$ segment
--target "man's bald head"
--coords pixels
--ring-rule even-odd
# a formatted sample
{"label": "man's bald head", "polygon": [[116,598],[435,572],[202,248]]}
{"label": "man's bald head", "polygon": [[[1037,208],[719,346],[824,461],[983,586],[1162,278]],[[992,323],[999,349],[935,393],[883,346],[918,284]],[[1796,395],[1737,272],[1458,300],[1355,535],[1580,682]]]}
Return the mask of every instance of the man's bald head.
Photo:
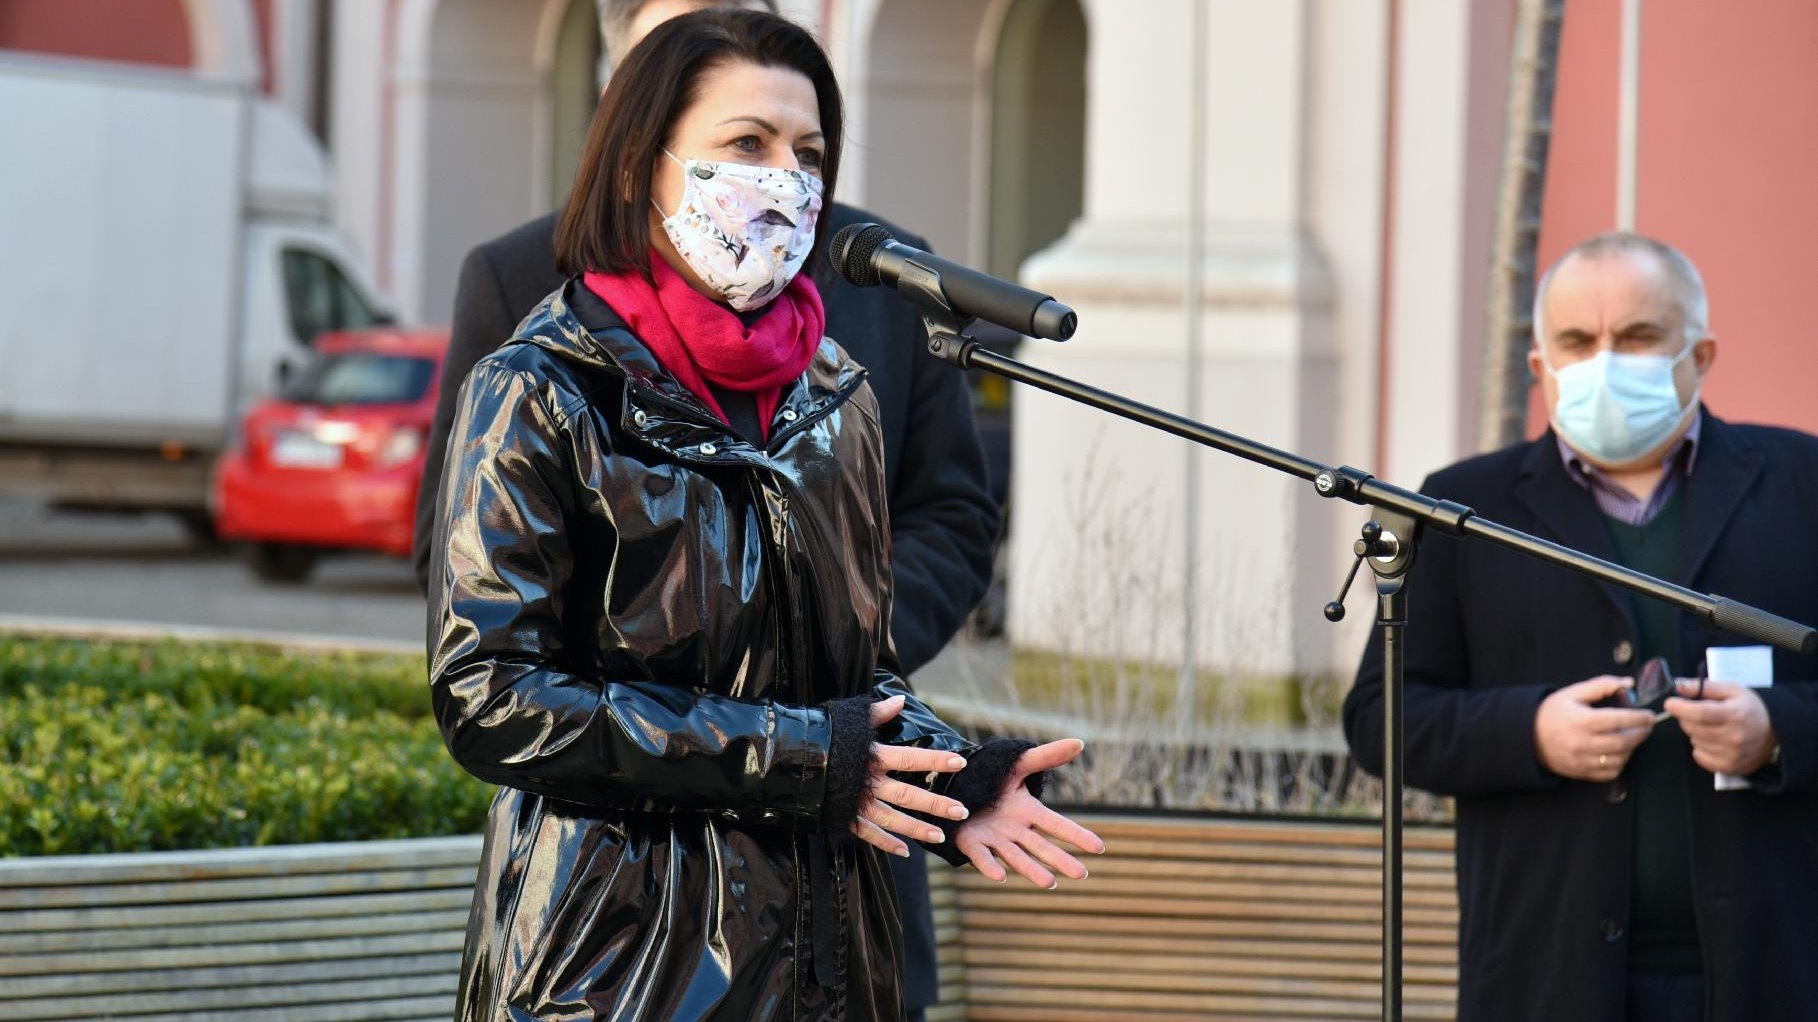
{"label": "man's bald head", "polygon": [[613,67],[619,66],[628,52],[656,26],[670,19],[707,7],[726,7],[760,9],[772,14],[778,14],[776,0],[597,0],[602,45]]}
{"label": "man's bald head", "polygon": [[1548,288],[1560,268],[1573,260],[1600,260],[1614,258],[1651,258],[1664,272],[1682,312],[1686,343],[1695,342],[1707,336],[1709,319],[1708,299],[1701,275],[1689,258],[1672,245],[1641,234],[1619,231],[1596,235],[1579,243],[1557,260],[1542,276],[1535,289],[1532,326],[1536,343],[1540,344],[1546,336],[1545,305]]}

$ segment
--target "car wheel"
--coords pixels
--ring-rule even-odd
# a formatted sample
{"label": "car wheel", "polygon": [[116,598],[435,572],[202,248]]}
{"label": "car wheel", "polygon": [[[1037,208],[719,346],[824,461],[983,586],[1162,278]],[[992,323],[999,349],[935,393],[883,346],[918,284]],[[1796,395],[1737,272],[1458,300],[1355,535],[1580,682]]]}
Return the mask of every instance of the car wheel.
{"label": "car wheel", "polygon": [[201,551],[213,551],[221,549],[223,544],[216,530],[212,517],[205,511],[190,510],[177,513],[177,519],[192,546]]}
{"label": "car wheel", "polygon": [[254,574],[260,579],[271,582],[294,584],[304,581],[312,570],[318,558],[318,552],[308,547],[279,543],[253,543],[246,548],[247,561]]}

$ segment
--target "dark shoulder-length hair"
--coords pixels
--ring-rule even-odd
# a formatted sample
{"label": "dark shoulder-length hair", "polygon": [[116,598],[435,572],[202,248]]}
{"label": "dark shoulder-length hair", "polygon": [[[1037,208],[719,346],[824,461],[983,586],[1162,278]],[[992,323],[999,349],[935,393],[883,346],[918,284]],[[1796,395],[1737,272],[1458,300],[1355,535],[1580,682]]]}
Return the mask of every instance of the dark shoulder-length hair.
{"label": "dark shoulder-length hair", "polygon": [[[809,33],[785,18],[759,11],[708,8],[660,23],[615,69],[590,126],[573,185],[556,227],[555,252],[558,269],[568,275],[594,270],[611,273],[648,270],[652,172],[677,121],[695,100],[703,74],[735,60],[798,71],[815,87],[826,151],[820,169],[825,205],[831,205],[841,158],[843,109],[839,88],[825,53]],[[819,230],[807,265],[822,257],[828,240]]]}

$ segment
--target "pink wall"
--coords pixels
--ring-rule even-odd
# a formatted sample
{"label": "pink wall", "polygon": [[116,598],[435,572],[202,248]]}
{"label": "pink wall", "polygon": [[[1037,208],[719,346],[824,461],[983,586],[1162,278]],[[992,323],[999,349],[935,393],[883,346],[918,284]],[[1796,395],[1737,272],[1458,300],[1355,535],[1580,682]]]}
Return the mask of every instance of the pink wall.
{"label": "pink wall", "polygon": [[1637,227],[1680,246],[1701,268],[1711,297],[1713,333],[1720,339],[1719,360],[1709,379],[1706,399],[1717,414],[1738,420],[1768,422],[1818,432],[1818,408],[1813,382],[1818,379],[1818,338],[1813,337],[1814,241],[1818,239],[1818,61],[1818,5],[1808,0],[1753,0],[1747,5],[1708,4],[1705,0],[1647,0],[1643,28],[1643,95],[1638,148]]}
{"label": "pink wall", "polygon": [[[1539,267],[1549,266],[1578,240],[1613,227],[1615,221],[1621,3],[1593,0],[1589,3],[1568,1],[1561,34],[1551,139],[1546,174],[1538,257]],[[1530,392],[1530,435],[1539,435],[1548,423],[1537,386]]]}
{"label": "pink wall", "polygon": [[0,0],[0,48],[176,67],[189,67],[192,61],[187,19],[181,0]]}
{"label": "pink wall", "polygon": [[[1818,432],[1818,402],[1811,395],[1818,372],[1818,344],[1810,334],[1813,253],[1818,231],[1818,61],[1818,5],[1806,0],[1754,0],[1746,5],[1711,4],[1706,0],[1646,0],[1643,9],[1636,215],[1637,228],[1683,248],[1704,273],[1712,307],[1712,328],[1722,347],[1704,395],[1716,414],[1742,421],[1768,422]],[[1569,0],[1565,17],[1540,252],[1547,265],[1576,240],[1614,226],[1621,5],[1603,0]],[[1536,400],[1529,421],[1536,433],[1546,422]]]}

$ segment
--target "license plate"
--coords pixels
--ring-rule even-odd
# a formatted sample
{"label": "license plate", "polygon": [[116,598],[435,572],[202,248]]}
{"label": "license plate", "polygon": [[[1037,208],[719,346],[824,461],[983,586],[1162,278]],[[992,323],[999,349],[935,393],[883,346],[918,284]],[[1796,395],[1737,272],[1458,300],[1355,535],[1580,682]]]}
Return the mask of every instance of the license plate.
{"label": "license plate", "polygon": [[269,458],[274,465],[293,468],[322,469],[335,469],[341,467],[343,451],[340,446],[323,442],[308,434],[292,432],[283,432],[274,437]]}

